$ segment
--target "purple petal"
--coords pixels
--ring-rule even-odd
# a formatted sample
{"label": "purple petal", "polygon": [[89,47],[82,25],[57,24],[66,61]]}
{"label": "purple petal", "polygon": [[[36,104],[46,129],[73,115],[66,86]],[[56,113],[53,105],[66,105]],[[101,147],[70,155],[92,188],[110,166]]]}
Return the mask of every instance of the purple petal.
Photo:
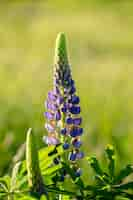
{"label": "purple petal", "polygon": [[73,97],[72,95],[71,103],[74,104],[79,104],[80,100],[78,96],[74,95]]}
{"label": "purple petal", "polygon": [[46,108],[50,110],[56,111],[57,109],[57,105],[52,102],[46,101],[45,104]]}
{"label": "purple petal", "polygon": [[56,145],[60,143],[59,140],[54,137],[50,136],[52,137],[48,136],[44,136],[43,139],[44,142],[48,145]]}
{"label": "purple petal", "polygon": [[82,121],[82,118],[74,118],[73,120],[73,124],[76,125],[81,125]]}
{"label": "purple petal", "polygon": [[73,123],[73,119],[71,117],[67,117],[69,118],[66,118],[66,123],[68,124],[72,124]]}
{"label": "purple petal", "polygon": [[70,133],[71,137],[76,137],[82,135],[83,131],[83,128],[75,128],[71,130]]}
{"label": "purple petal", "polygon": [[76,159],[82,159],[84,157],[84,153],[83,152],[79,152],[78,154],[77,152]]}
{"label": "purple petal", "polygon": [[54,92],[52,91],[51,90],[48,94],[48,99],[52,101],[56,101],[56,97],[57,98]]}
{"label": "purple petal", "polygon": [[76,160],[76,153],[72,153],[72,151],[69,155],[69,160],[74,161]]}
{"label": "purple petal", "polygon": [[67,112],[67,107],[63,106],[61,109],[62,112],[65,113]]}
{"label": "purple petal", "polygon": [[73,84],[70,90],[70,94],[74,94],[76,91],[76,89],[74,85]]}
{"label": "purple petal", "polygon": [[49,112],[45,112],[45,117],[49,120],[53,120],[54,118],[54,114],[53,114]]}
{"label": "purple petal", "polygon": [[73,106],[70,108],[70,112],[73,114],[79,114],[80,112],[80,107],[78,106]]}
{"label": "purple petal", "polygon": [[69,149],[69,145],[70,147],[69,143],[65,143],[64,142],[63,147],[64,150]]}
{"label": "purple petal", "polygon": [[63,103],[64,99],[63,97],[59,96],[56,101],[57,104],[60,105]]}
{"label": "purple petal", "polygon": [[80,148],[80,147],[82,144],[83,143],[79,140],[74,140],[72,143],[75,148]]}
{"label": "purple petal", "polygon": [[[54,90],[54,94],[57,95],[58,94],[59,96],[60,92],[60,91],[58,87],[55,87]],[[56,81],[57,81],[57,80],[56,79]]]}
{"label": "purple petal", "polygon": [[55,128],[49,124],[47,123],[46,122],[45,127],[48,131],[49,132],[51,133],[55,131]]}
{"label": "purple petal", "polygon": [[55,115],[56,120],[59,121],[61,118],[61,114],[59,110],[58,110]]}
{"label": "purple petal", "polygon": [[63,129],[61,129],[61,134],[64,135],[67,133],[67,129],[65,128]]}

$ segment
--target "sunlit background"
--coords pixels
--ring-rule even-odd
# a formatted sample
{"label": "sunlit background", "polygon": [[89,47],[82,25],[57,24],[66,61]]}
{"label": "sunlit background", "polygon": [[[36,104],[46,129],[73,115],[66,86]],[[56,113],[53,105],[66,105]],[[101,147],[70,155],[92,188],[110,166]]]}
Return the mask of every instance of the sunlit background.
{"label": "sunlit background", "polygon": [[[114,144],[118,155],[117,161],[117,167],[126,163],[133,162],[133,13],[133,1],[124,0],[67,0],[21,1],[4,1],[0,2],[0,175],[8,171],[12,165],[16,151],[20,154],[23,152],[23,146],[19,146],[24,143],[27,129],[32,127],[37,136],[39,147],[44,146],[42,139],[42,135],[46,134],[44,127],[45,120],[43,116],[44,110],[44,101],[48,91],[52,86],[52,73],[55,39],[58,32],[62,31],[66,33],[68,43],[70,60],[72,67],[73,76],[76,81],[76,85],[78,93],[81,99],[84,132],[83,141],[84,141],[83,148],[87,155],[96,154],[104,160],[103,152],[105,145],[109,143]],[[85,168],[84,162],[83,167]]]}

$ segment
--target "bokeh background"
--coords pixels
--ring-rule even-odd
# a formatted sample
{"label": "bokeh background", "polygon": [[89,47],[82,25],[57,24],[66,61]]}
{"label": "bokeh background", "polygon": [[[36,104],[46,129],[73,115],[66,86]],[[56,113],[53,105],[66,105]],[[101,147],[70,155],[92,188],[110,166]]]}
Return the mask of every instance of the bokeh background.
{"label": "bokeh background", "polygon": [[[68,0],[20,1],[1,1],[0,4],[0,175],[8,171],[12,165],[16,151],[20,154],[24,151],[19,146],[24,143],[27,129],[32,126],[38,138],[38,146],[43,146],[42,139],[42,135],[46,134],[44,128],[44,120],[43,116],[44,108],[44,101],[48,91],[52,86],[52,73],[55,39],[58,32],[62,31],[67,34],[69,50],[70,60],[72,67],[73,76],[76,81],[77,91],[81,98],[84,133],[83,139],[84,143],[83,147],[89,156],[93,153],[104,160],[103,152],[105,145],[109,143],[114,144],[117,154],[117,168],[127,163],[133,162],[133,13],[133,2],[126,0]],[[84,169],[86,167],[83,162]]]}

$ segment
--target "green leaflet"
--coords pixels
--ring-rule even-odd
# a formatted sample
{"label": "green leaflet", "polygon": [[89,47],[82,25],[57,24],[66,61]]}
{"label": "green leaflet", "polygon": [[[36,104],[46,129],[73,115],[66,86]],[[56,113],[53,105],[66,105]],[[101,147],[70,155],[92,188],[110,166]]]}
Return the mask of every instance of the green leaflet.
{"label": "green leaflet", "polygon": [[10,176],[7,175],[3,177],[0,177],[0,193],[1,191],[4,192],[8,192],[10,187]]}
{"label": "green leaflet", "polygon": [[92,157],[88,157],[87,159],[89,163],[93,169],[96,173],[97,174],[100,176],[102,176],[104,174],[100,166],[99,162],[95,156],[90,156]]}
{"label": "green leaflet", "polygon": [[10,186],[10,192],[13,192],[16,188],[17,190],[17,176],[18,174],[22,163],[20,162],[16,163],[16,164],[13,169],[12,174]]}
{"label": "green leaflet", "polygon": [[115,183],[120,183],[127,177],[131,174],[133,173],[133,165],[128,164],[128,165],[121,169],[117,176],[115,177],[114,182]]}
{"label": "green leaflet", "polygon": [[[52,166],[51,168],[50,165],[51,167],[53,163],[53,159],[57,157],[57,156],[62,154],[64,153],[61,145],[57,147],[51,146],[43,148],[39,151],[39,162],[42,175],[46,175],[48,171],[49,174],[49,170],[50,170],[54,171]],[[57,165],[55,168],[56,170],[61,168],[61,165]]]}
{"label": "green leaflet", "polygon": [[70,200],[72,198],[70,196],[66,195],[62,195],[60,196],[61,200]]}

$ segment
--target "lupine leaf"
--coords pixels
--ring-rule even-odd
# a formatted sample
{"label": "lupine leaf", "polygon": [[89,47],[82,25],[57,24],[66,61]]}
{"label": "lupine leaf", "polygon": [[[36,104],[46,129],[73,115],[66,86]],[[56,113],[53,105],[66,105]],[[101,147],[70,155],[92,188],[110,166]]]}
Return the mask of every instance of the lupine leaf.
{"label": "lupine leaf", "polygon": [[17,163],[16,164],[13,169],[12,174],[10,186],[10,190],[11,192],[15,190],[17,187],[17,176],[19,172],[21,164],[23,163],[19,162]]}
{"label": "lupine leaf", "polygon": [[129,200],[129,198],[124,197],[120,196],[117,196],[115,200]]}
{"label": "lupine leaf", "polygon": [[97,174],[101,176],[105,174],[104,173],[101,168],[99,162],[95,156],[91,156],[93,157],[88,157],[87,159],[90,165],[96,173]]}
{"label": "lupine leaf", "polygon": [[114,176],[115,170],[115,162],[116,156],[115,158],[115,153],[114,149],[112,145],[107,145],[106,149],[105,149],[107,156],[107,157],[109,161],[108,165],[109,173],[111,177],[111,180]]}
{"label": "lupine leaf", "polygon": [[0,178],[0,197],[5,196],[7,195],[10,189],[10,177],[6,175],[6,176]]}
{"label": "lupine leaf", "polygon": [[133,189],[133,181],[131,182],[125,183],[118,185],[117,185],[112,188],[118,189],[122,189],[126,190],[129,189]]}
{"label": "lupine leaf", "polygon": [[46,196],[42,195],[40,198],[40,200],[47,200]]}
{"label": "lupine leaf", "polygon": [[[46,175],[46,170],[48,173],[50,166],[54,165],[53,164],[53,159],[64,153],[61,146],[59,146],[55,148],[56,147],[50,146],[45,148],[44,148],[39,151],[39,162],[41,171],[43,175]],[[56,169],[61,167],[59,164],[58,167]],[[56,149],[56,152],[55,150]],[[54,152],[56,153],[53,153]]]}
{"label": "lupine leaf", "polygon": [[44,186],[43,180],[40,169],[39,165],[38,152],[36,148],[35,137],[34,139],[34,134],[33,134],[31,129],[29,129],[27,134],[26,145],[26,163],[28,175],[28,181],[29,187],[30,187],[32,192],[38,193],[38,195],[40,195],[44,193],[46,194],[46,192]]}
{"label": "lupine leaf", "polygon": [[61,200],[70,200],[72,198],[70,196],[66,195],[61,195]]}
{"label": "lupine leaf", "polygon": [[124,168],[121,170],[120,170],[119,174],[115,177],[114,182],[114,183],[118,183],[122,182],[122,180],[128,176],[133,173],[133,165],[129,165],[131,164],[128,165]]}
{"label": "lupine leaf", "polygon": [[54,166],[53,166],[46,169],[43,174],[45,176],[46,175],[50,175],[54,173],[63,167],[61,166],[63,165],[59,164]]}

